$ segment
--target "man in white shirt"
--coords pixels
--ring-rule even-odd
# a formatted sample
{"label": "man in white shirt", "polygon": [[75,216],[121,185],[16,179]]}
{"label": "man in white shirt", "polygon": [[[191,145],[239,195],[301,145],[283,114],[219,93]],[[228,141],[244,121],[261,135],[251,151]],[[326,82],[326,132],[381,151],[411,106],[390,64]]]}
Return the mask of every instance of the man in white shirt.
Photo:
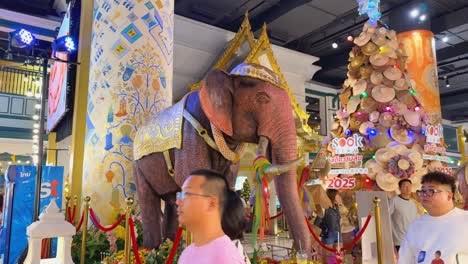
{"label": "man in white shirt", "polygon": [[394,244],[397,252],[398,252],[403,238],[410,223],[414,221],[417,217],[417,213],[418,213],[416,204],[411,198],[411,187],[412,183],[410,179],[406,178],[399,181],[398,186],[399,184],[400,195],[393,197],[389,202],[389,212],[391,217],[392,225],[392,235]]}
{"label": "man in white shirt", "polygon": [[[420,217],[410,224],[406,234],[401,244],[398,263],[403,264],[411,264],[416,263],[429,264],[433,263],[460,264],[468,263],[468,212],[454,207],[453,199],[456,188],[454,177],[438,172],[431,172],[422,177],[422,189],[417,191],[423,206],[429,213]],[[440,256],[439,260],[435,255]]]}

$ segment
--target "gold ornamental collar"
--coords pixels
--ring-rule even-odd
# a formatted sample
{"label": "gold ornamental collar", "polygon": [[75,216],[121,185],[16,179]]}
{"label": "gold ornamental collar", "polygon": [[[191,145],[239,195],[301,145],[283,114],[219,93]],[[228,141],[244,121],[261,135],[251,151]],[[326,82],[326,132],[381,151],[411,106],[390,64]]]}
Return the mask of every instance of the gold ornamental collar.
{"label": "gold ornamental collar", "polygon": [[241,63],[232,70],[230,74],[234,76],[246,76],[262,80],[274,85],[282,89],[285,89],[284,85],[279,76],[275,73],[269,69],[261,65],[256,64],[252,63]]}

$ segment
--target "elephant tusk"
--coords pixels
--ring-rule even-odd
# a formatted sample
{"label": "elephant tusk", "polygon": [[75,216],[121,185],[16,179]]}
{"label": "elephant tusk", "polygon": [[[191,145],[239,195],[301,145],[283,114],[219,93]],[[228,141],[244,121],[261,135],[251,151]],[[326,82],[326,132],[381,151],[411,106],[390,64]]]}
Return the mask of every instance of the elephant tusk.
{"label": "elephant tusk", "polygon": [[299,158],[298,159],[286,164],[277,165],[273,165],[267,168],[264,173],[269,176],[276,176],[284,173],[289,171],[290,170],[299,163],[301,162],[302,158],[303,157]]}
{"label": "elephant tusk", "polygon": [[262,155],[265,156],[266,154],[267,149],[269,142],[268,138],[264,136],[259,136],[259,140],[257,149],[256,154],[258,156]]}

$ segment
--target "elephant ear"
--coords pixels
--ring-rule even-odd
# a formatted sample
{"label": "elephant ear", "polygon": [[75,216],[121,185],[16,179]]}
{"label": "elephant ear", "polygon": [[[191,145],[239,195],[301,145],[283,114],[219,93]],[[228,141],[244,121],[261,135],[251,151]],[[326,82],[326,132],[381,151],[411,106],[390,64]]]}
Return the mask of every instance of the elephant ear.
{"label": "elephant ear", "polygon": [[214,70],[209,72],[203,81],[200,92],[200,101],[203,110],[212,124],[229,136],[233,136],[232,120],[233,100],[232,96],[233,92],[233,79],[228,73],[218,70]]}

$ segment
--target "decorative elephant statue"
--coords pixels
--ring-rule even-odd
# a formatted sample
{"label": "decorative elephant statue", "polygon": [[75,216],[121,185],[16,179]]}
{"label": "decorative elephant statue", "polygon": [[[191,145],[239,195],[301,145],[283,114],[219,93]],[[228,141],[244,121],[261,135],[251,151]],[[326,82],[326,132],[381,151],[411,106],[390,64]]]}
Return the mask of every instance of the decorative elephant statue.
{"label": "decorative elephant statue", "polygon": [[[265,155],[273,164],[266,173],[275,175],[276,190],[294,238],[296,249],[301,242],[302,248],[310,251],[310,239],[298,195],[296,177],[297,152],[295,122],[288,93],[282,86],[280,78],[267,68],[256,64],[244,63],[237,66],[230,74],[217,70],[209,72],[205,78],[200,90],[187,94],[182,110],[174,110],[180,102],[157,115],[136,134],[134,148],[134,173],[141,212],[145,247],[151,248],[159,246],[163,238],[174,238],[178,225],[176,213],[176,193],[192,170],[206,168],[215,170],[225,174],[229,183],[233,186],[237,172],[236,162],[242,153],[232,151],[246,143],[259,143],[256,155]],[[180,141],[173,145],[176,135],[169,136],[171,131],[182,135]],[[167,113],[171,113],[184,111],[183,116],[167,117]],[[160,211],[161,199],[165,201],[165,209],[164,214]],[[180,132],[176,129],[180,124]]]}
{"label": "decorative elephant statue", "polygon": [[464,206],[464,210],[468,210],[468,163],[464,163],[457,169],[454,175],[457,177],[458,181],[458,189],[460,193],[463,198]]}

